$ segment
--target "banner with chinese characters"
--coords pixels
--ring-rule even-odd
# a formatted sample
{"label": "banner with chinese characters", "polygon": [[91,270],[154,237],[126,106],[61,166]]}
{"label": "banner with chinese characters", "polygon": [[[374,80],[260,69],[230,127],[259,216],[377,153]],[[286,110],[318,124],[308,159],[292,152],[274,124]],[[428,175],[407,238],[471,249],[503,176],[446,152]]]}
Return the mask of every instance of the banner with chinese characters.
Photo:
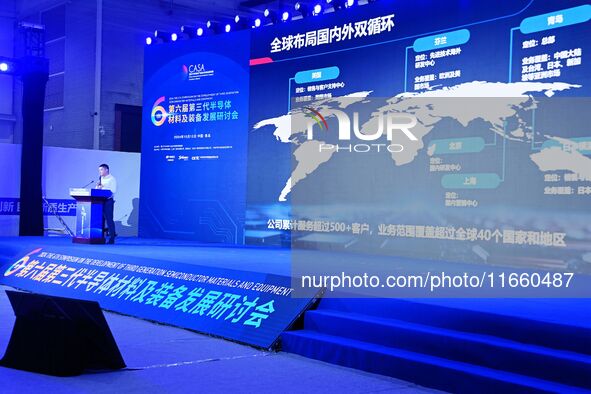
{"label": "banner with chinese characters", "polygon": [[85,252],[75,248],[58,248],[46,247],[34,249],[21,258],[2,267],[0,283],[41,294],[96,301],[105,309],[194,330],[262,348],[272,348],[280,336],[314,299],[318,290],[311,290],[302,298],[293,298],[289,277],[259,273],[222,269],[164,261],[157,261],[135,257]]}
{"label": "banner with chinese characters", "polygon": [[[76,201],[73,199],[46,199],[47,202],[43,204],[43,211],[44,215],[58,214],[61,216],[76,216]],[[0,215],[20,215],[20,198],[4,198],[0,197]]]}
{"label": "banner with chinese characters", "polygon": [[250,36],[248,30],[227,35],[217,35],[201,40],[187,40],[166,45],[156,45],[146,48],[144,75],[144,109],[143,114],[139,235],[144,237],[174,238],[242,245],[245,202],[248,106],[249,92],[249,60]]}

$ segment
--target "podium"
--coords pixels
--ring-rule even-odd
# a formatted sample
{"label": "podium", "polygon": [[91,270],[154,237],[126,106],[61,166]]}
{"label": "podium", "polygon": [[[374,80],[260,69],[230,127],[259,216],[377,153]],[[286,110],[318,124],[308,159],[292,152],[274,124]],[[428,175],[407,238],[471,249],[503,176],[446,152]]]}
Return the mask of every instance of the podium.
{"label": "podium", "polygon": [[70,190],[70,196],[76,200],[76,226],[75,235],[73,238],[73,243],[100,244],[104,244],[105,240],[103,232],[103,205],[106,199],[110,198],[112,194],[110,190],[94,189],[74,188]]}

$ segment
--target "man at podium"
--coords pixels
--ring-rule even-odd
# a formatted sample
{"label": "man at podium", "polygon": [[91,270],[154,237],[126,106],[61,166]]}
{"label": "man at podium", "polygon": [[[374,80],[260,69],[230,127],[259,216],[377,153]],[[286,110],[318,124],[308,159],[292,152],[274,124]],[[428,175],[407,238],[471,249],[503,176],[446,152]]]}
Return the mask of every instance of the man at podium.
{"label": "man at podium", "polygon": [[110,174],[110,170],[108,164],[101,164],[99,167],[99,181],[96,187],[100,189],[110,190],[112,194],[110,198],[106,199],[103,208],[103,215],[108,227],[109,237],[108,244],[114,244],[115,236],[114,209],[114,198],[117,188],[117,183],[115,177]]}

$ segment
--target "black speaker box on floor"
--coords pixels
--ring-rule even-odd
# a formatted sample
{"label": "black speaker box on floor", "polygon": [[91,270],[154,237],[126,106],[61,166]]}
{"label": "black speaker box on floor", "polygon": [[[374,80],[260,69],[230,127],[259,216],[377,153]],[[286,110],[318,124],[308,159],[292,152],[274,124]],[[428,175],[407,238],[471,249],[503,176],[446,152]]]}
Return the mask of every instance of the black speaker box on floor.
{"label": "black speaker box on floor", "polygon": [[0,365],[11,368],[57,376],[78,376],[86,370],[113,370],[125,368],[125,364],[98,303],[93,301],[80,300],[7,290],[7,294],[15,314],[16,320],[7,349]]}

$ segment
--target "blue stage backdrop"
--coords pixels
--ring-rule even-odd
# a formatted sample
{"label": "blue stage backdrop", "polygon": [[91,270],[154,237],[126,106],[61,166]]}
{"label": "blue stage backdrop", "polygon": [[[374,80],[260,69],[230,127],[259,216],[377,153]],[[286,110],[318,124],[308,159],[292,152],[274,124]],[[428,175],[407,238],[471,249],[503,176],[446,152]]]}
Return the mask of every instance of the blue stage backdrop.
{"label": "blue stage backdrop", "polygon": [[249,84],[249,59],[250,37],[248,30],[228,35],[213,36],[205,40],[191,40],[178,42],[171,45],[156,45],[148,47],[145,54],[145,70],[140,202],[140,236],[199,240],[232,244],[242,243],[244,222]]}

